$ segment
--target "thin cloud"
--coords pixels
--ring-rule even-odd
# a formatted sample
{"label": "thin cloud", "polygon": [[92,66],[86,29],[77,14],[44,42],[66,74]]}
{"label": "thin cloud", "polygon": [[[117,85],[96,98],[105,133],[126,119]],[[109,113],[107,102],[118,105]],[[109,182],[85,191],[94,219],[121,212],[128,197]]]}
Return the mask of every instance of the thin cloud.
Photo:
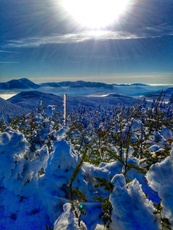
{"label": "thin cloud", "polygon": [[152,38],[159,37],[167,35],[173,35],[173,26],[165,24],[161,24],[153,27],[148,27],[141,29],[136,30],[135,32],[125,31],[87,31],[75,33],[61,34],[57,34],[49,36],[39,37],[32,37],[21,39],[15,40],[11,40],[6,43],[5,47],[10,48],[35,47],[44,46],[42,45],[51,44],[59,44],[72,43],[76,43],[83,42],[89,40],[120,40],[135,39],[148,38]]}
{"label": "thin cloud", "polygon": [[20,62],[18,62],[0,62],[0,64],[16,64]]}
{"label": "thin cloud", "polygon": [[6,47],[14,47],[18,48],[27,47],[37,47],[48,44],[54,44],[73,43],[77,43],[93,39],[100,40],[120,39],[127,39],[138,38],[133,35],[133,34],[117,31],[119,32],[107,31],[89,31],[77,33],[72,33],[61,35],[59,34],[50,36],[40,37],[32,37],[23,39],[13,40],[9,41],[6,45]]}
{"label": "thin cloud", "polygon": [[161,36],[159,37],[167,35],[173,35],[173,25],[169,25],[166,23],[164,23],[153,27],[149,27],[149,26],[144,29],[144,32],[153,37],[154,36]]}
{"label": "thin cloud", "polygon": [[10,51],[4,50],[0,50],[0,53],[18,53],[20,52]]}

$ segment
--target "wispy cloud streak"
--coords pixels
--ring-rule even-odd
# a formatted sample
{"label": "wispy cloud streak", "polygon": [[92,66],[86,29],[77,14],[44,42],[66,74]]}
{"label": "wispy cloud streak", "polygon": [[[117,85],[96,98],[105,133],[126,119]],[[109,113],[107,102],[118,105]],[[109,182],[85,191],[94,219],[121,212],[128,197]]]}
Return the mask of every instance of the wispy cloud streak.
{"label": "wispy cloud streak", "polygon": [[[151,38],[160,37],[168,35],[171,36],[173,35],[173,27],[166,24],[162,24],[154,27],[148,27],[141,29],[136,30],[135,32],[125,31],[87,31],[75,33],[61,34],[55,34],[53,35],[40,37],[38,36],[26,38],[15,40],[11,40],[7,42],[3,47],[12,48],[33,47],[37,47],[42,46],[48,44],[57,44],[72,43],[76,43],[83,42],[89,40],[95,39],[96,40],[123,40],[132,39]],[[0,52],[2,52],[1,49]]]}
{"label": "wispy cloud streak", "polygon": [[62,34],[64,35],[59,34],[55,35],[40,37],[31,37],[23,39],[14,40],[10,40],[5,46],[6,47],[17,47],[15,48],[24,47],[36,47],[48,44],[54,44],[73,43],[77,43],[93,39],[100,40],[120,39],[127,39],[138,38],[134,35],[129,33],[122,32],[104,31],[88,31],[84,32],[76,33]]}
{"label": "wispy cloud streak", "polygon": [[18,52],[6,50],[0,50],[0,54],[3,53],[10,53],[8,54],[13,53],[20,53]]}
{"label": "wispy cloud streak", "polygon": [[8,62],[0,62],[0,64],[18,64],[20,62],[10,62],[6,61]]}

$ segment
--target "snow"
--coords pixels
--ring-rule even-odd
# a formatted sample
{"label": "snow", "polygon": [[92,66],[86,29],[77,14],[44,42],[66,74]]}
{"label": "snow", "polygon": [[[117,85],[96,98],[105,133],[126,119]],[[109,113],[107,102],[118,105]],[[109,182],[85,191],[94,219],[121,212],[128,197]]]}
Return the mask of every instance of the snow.
{"label": "snow", "polygon": [[[67,185],[70,183],[69,179],[77,164],[78,159],[76,154],[71,151],[69,144],[64,140],[59,141],[61,142],[55,142],[55,150],[50,156],[45,170],[45,174],[39,179],[38,184],[39,184],[39,188],[42,192],[41,196],[48,213],[50,213],[50,218],[53,223],[60,214],[61,214],[62,210],[62,205],[63,203],[68,201],[68,195],[67,193],[68,189]],[[54,211],[58,208],[56,207],[61,207],[56,212]],[[65,200],[64,200],[60,198],[65,198]]]}
{"label": "snow", "polygon": [[3,93],[0,92],[0,96],[1,98],[6,100],[16,95],[17,93],[8,92],[10,93],[7,92]]}
{"label": "snow", "polygon": [[155,144],[151,146],[147,149],[151,152],[155,152],[159,150],[160,148],[160,146],[156,144]]}
{"label": "snow", "polygon": [[[76,229],[101,230],[105,229],[104,223],[106,223],[102,215],[105,210],[105,201],[109,202],[108,213],[110,217],[107,229],[112,230],[151,230],[159,230],[164,228],[162,221],[167,218],[171,229],[173,225],[173,197],[172,193],[173,187],[173,148],[171,144],[173,140],[172,123],[172,103],[163,106],[162,102],[157,108],[159,114],[155,114],[155,103],[147,105],[145,99],[138,107],[131,102],[132,106],[128,107],[120,104],[107,105],[104,100],[100,106],[95,106],[95,102],[77,98],[72,104],[73,109],[67,119],[67,126],[63,125],[62,111],[58,113],[56,102],[60,103],[61,99],[48,94],[42,104],[40,98],[35,101],[39,107],[10,123],[10,119],[0,126],[0,211],[1,215],[0,222],[0,229],[29,230],[42,230],[50,228],[52,230],[67,229],[71,230]],[[25,92],[10,101],[31,105],[30,92]],[[85,195],[85,199],[81,199],[74,193],[74,189]],[[76,202],[83,205],[85,214],[76,206]],[[156,118],[162,112],[162,122],[160,126]],[[39,92],[34,92],[32,97],[47,95]],[[22,94],[28,97],[27,104],[21,96]],[[146,86],[134,85],[133,89]],[[81,167],[77,167],[83,159]],[[78,106],[81,101],[86,103]],[[127,90],[131,86],[125,86]],[[109,99],[114,100],[110,95]]]}
{"label": "snow", "polygon": [[172,194],[173,188],[173,149],[172,147],[171,156],[167,157],[165,160],[161,162],[151,166],[150,170],[148,171],[146,177],[149,182],[149,184],[153,190],[157,191],[161,200],[161,205],[163,209],[162,214],[163,217],[168,218],[171,224],[173,224],[173,192]]}
{"label": "snow", "polygon": [[10,101],[3,100],[5,99],[0,98],[0,105],[1,103],[0,110],[0,121],[5,120],[5,121],[9,121],[11,117],[22,116],[22,115],[27,113],[29,111],[28,108],[24,108],[9,102]]}
{"label": "snow", "polygon": [[[8,130],[8,132],[5,132],[0,135],[0,154],[1,152],[0,171],[1,175],[0,180],[0,188],[1,212],[0,229],[11,229],[12,225],[14,230],[21,229],[42,229],[44,224],[46,224],[47,220],[46,214],[41,212],[42,208],[43,208],[39,198],[39,194],[37,190],[36,180],[36,168],[38,171],[39,167],[35,160],[34,162],[35,167],[30,167],[32,161],[26,160],[27,156],[29,143],[26,140],[24,136],[20,133],[13,130]],[[46,152],[45,148],[44,151],[40,150],[41,153]],[[42,223],[40,223],[40,219],[44,219]],[[43,163],[40,161],[39,165]],[[42,155],[42,159],[44,158]],[[44,166],[44,159],[43,164]]]}
{"label": "snow", "polygon": [[78,220],[75,216],[74,212],[72,212],[71,208],[71,204],[69,203],[67,203],[63,205],[63,212],[57,220],[55,221],[54,226],[54,230],[68,230],[66,229],[73,230],[87,230],[87,228],[85,224],[81,221],[80,222],[80,227],[78,224]]}
{"label": "snow", "polygon": [[173,138],[173,132],[169,129],[167,127],[163,126],[161,131],[161,135],[167,140]]}
{"label": "snow", "polygon": [[110,201],[112,205],[113,209],[112,214],[112,220],[113,220],[110,226],[110,229],[132,230],[135,229],[145,230],[147,229],[158,230],[159,228],[159,222],[153,214],[154,208],[151,201],[147,200],[145,196],[138,181],[136,179],[131,182],[126,186],[125,179],[122,174],[118,174],[113,177],[112,181],[111,181],[114,186],[114,188],[113,192],[110,196]]}

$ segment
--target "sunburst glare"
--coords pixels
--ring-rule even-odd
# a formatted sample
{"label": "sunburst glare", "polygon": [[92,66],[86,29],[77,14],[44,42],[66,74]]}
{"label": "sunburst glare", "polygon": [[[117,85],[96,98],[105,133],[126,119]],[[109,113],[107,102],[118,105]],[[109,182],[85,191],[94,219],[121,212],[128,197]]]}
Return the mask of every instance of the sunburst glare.
{"label": "sunburst glare", "polygon": [[67,11],[67,12],[76,22],[85,27],[93,29],[94,28],[98,29],[99,28],[104,28],[112,24],[118,20],[119,20],[120,16],[124,14],[128,8],[130,4],[130,0],[82,0],[84,1],[78,0],[63,0],[62,3],[63,8]]}

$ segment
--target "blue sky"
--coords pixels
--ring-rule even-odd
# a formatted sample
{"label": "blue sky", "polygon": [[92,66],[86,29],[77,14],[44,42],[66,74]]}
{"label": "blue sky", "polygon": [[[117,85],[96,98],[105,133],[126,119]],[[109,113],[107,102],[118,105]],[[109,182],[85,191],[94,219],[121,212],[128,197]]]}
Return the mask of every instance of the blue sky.
{"label": "blue sky", "polygon": [[63,9],[61,5],[57,3],[62,1],[49,0],[45,1],[39,0],[0,0],[0,81],[6,81],[19,78],[26,77],[36,82],[75,80],[100,81],[110,83],[131,83],[138,82],[150,84],[173,84],[173,0],[130,0],[130,6],[122,16],[114,23],[103,28],[92,29],[84,26],[74,20],[74,18]]}

